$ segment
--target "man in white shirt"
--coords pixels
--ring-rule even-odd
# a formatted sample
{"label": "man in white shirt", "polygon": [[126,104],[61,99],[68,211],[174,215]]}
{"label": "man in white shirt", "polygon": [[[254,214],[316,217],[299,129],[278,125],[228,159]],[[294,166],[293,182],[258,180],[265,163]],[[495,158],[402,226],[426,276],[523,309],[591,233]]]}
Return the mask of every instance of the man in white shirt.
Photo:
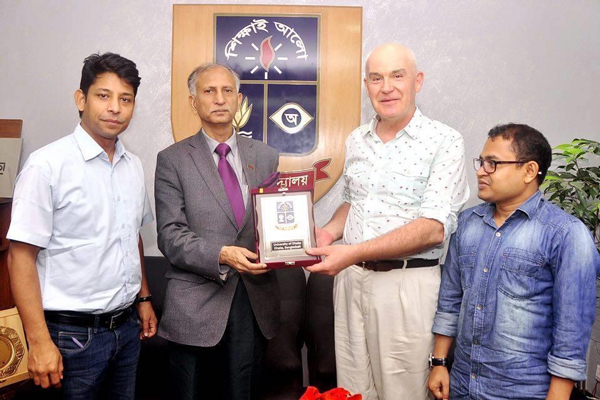
{"label": "man in white shirt", "polygon": [[[385,44],[375,49],[366,61],[364,83],[376,114],[371,122],[356,129],[346,140],[345,182],[344,201],[327,225],[317,231],[319,248],[308,250],[310,254],[327,256],[323,262],[306,269],[312,272],[334,275],[335,341],[338,385],[369,400],[398,399],[414,400],[427,398],[428,356],[432,350],[434,339],[431,330],[436,309],[440,280],[439,258],[443,255],[444,244],[456,228],[458,212],[468,199],[463,138],[458,132],[443,124],[425,117],[416,106],[415,99],[422,86],[424,75],[418,70],[414,53],[400,44]],[[343,236],[344,245],[330,245]]]}
{"label": "man in white shirt", "polygon": [[43,147],[30,155],[17,179],[13,203],[12,220],[7,236],[10,240],[9,269],[14,298],[24,325],[29,345],[28,369],[35,384],[45,388],[63,386],[63,397],[69,399],[96,399],[101,394],[108,398],[133,399],[140,340],[155,335],[157,321],[149,299],[150,295],[143,268],[143,247],[139,228],[153,219],[145,187],[142,167],[138,158],[126,150],[118,137],[128,126],[131,120],[140,79],[135,63],[116,54],[92,54],[85,59],[80,86],[74,96],[81,120],[72,134]]}

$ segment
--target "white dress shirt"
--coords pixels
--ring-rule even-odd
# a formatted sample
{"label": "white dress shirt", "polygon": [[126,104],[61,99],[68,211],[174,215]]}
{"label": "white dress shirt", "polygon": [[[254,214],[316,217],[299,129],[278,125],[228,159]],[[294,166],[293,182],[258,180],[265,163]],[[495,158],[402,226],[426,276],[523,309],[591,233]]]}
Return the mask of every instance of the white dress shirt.
{"label": "white dress shirt", "polygon": [[[458,213],[468,199],[470,194],[466,177],[464,142],[462,136],[455,130],[437,121],[427,118],[417,108],[409,124],[391,140],[384,144],[375,131],[379,117],[353,131],[346,141],[346,160],[344,170],[345,188],[342,200],[351,204],[344,231],[344,243],[357,244],[383,235],[419,218],[437,219],[444,227],[444,243],[456,229]],[[444,244],[408,257],[432,259],[440,258],[443,254]]]}
{"label": "white dress shirt", "polygon": [[44,310],[66,310],[93,313],[102,313],[125,308],[132,304],[141,287],[141,267],[138,248],[140,226],[154,220],[146,192],[142,167],[139,158],[125,150],[121,141],[117,140],[112,165],[106,153],[79,124],[73,133],[36,151],[30,155],[17,179],[12,211],[12,220],[7,237],[11,240],[27,243],[41,248],[36,261]]}

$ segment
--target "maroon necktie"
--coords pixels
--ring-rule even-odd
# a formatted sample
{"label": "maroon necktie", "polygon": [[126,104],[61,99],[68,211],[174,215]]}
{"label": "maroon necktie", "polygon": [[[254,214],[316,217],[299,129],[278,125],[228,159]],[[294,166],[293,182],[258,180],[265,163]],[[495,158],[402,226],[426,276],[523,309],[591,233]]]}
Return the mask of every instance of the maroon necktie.
{"label": "maroon necktie", "polygon": [[229,163],[226,158],[227,154],[232,150],[226,143],[221,143],[216,147],[215,151],[220,157],[218,164],[218,171],[223,183],[227,195],[231,205],[239,228],[242,224],[245,213],[245,207],[241,190],[240,185],[236,176],[235,172]]}

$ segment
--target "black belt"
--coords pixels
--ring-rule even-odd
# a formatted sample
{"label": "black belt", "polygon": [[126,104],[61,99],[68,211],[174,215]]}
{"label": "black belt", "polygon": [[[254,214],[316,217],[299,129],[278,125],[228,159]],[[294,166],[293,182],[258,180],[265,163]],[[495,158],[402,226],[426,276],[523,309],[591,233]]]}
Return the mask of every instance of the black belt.
{"label": "black belt", "polygon": [[44,311],[46,321],[59,324],[63,324],[84,327],[102,327],[110,329],[116,329],[128,320],[131,315],[133,305],[125,309],[102,314],[93,314],[70,311]]}
{"label": "black belt", "polygon": [[404,260],[390,260],[370,261],[366,261],[362,262],[358,265],[365,269],[373,271],[382,272],[389,271],[395,269],[428,267],[435,266],[439,264],[439,259],[406,259]]}

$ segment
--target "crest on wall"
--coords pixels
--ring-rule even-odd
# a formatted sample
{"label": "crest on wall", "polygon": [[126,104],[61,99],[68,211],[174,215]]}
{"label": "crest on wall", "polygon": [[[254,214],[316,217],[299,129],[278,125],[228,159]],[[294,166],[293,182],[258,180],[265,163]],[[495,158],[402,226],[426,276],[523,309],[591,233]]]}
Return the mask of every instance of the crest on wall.
{"label": "crest on wall", "polygon": [[[211,61],[227,65],[240,75],[242,100],[233,122],[238,134],[262,141],[280,152],[279,170],[298,181],[309,177],[315,184],[315,202],[324,195],[341,175],[344,162],[344,140],[360,123],[362,24],[362,9],[358,7],[285,6],[275,5],[178,5],[173,5],[172,122],[174,139],[178,141],[196,133],[199,128],[199,120],[190,110],[188,97],[187,78],[192,70],[202,63]],[[322,31],[327,33],[327,41],[322,35]]]}
{"label": "crest on wall", "polygon": [[310,153],[317,145],[318,117],[319,61],[319,16],[259,16],[215,15],[215,62],[227,65],[238,73],[242,84],[240,90],[243,96],[242,104],[235,118],[236,129],[240,135],[260,140],[275,148],[283,155],[302,155]]}

